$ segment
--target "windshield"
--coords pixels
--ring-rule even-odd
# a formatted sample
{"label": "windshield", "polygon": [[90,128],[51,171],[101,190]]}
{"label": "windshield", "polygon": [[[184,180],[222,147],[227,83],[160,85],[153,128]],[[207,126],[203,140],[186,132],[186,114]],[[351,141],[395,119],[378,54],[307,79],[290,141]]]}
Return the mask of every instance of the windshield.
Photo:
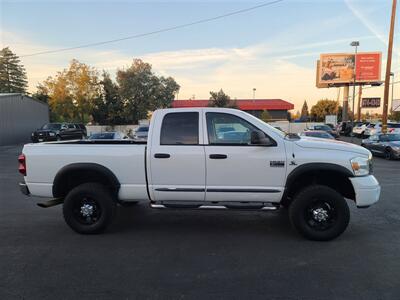
{"label": "windshield", "polygon": [[149,128],[150,127],[139,127],[137,131],[138,132],[148,132]]}
{"label": "windshield", "polygon": [[51,123],[43,125],[41,129],[48,130],[57,130],[61,129],[61,124],[57,123]]}
{"label": "windshield", "polygon": [[306,134],[304,135],[312,137],[327,138],[334,138],[331,135],[326,132],[317,132],[309,131],[304,133]]}
{"label": "windshield", "polygon": [[114,133],[112,132],[106,132],[102,133],[95,133],[90,136],[90,139],[113,139],[114,137]]}
{"label": "windshield", "polygon": [[386,135],[381,135],[380,138],[381,141],[400,141],[400,134],[390,134]]}
{"label": "windshield", "polygon": [[400,123],[388,123],[388,128],[400,128]]}

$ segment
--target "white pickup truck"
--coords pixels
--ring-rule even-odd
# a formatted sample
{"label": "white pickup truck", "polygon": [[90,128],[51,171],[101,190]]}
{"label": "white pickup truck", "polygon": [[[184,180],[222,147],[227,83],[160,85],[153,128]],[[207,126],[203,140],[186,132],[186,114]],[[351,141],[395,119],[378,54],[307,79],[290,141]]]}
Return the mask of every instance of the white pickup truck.
{"label": "white pickup truck", "polygon": [[24,176],[24,182],[20,183],[21,191],[27,195],[54,198],[39,205],[46,207],[63,203],[63,213],[66,223],[75,231],[81,233],[97,233],[103,231],[110,223],[116,205],[147,200],[152,208],[193,209],[220,209],[275,210],[280,207],[288,207],[291,223],[304,237],[315,240],[329,240],[339,236],[346,228],[350,219],[347,201],[353,201],[357,207],[368,207],[378,201],[380,194],[380,185],[372,174],[371,153],[362,147],[343,142],[287,135],[249,114],[235,109],[213,108],[193,108],[189,109],[165,109],[155,111],[151,120],[147,142],[123,141],[95,141],[87,140],[26,144],[19,158],[19,170]]}

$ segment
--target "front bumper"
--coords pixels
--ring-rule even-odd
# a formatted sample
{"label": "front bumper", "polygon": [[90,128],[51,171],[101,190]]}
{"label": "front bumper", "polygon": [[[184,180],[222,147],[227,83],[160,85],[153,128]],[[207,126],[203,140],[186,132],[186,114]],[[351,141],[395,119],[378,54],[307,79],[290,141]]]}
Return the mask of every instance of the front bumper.
{"label": "front bumper", "polygon": [[29,188],[28,187],[26,183],[24,182],[20,182],[19,184],[20,190],[22,193],[29,196],[30,194]]}
{"label": "front bumper", "polygon": [[355,193],[355,201],[358,208],[365,208],[371,206],[379,200],[381,189],[379,183],[373,175],[368,175],[370,176],[356,177],[349,178],[353,186]]}

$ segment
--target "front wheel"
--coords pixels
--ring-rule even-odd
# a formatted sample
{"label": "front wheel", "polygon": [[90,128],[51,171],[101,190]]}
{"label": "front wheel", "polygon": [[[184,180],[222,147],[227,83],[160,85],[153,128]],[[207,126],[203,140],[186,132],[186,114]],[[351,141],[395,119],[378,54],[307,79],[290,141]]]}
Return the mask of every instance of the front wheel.
{"label": "front wheel", "polygon": [[344,232],[348,225],[350,218],[350,213],[349,208],[343,196],[333,189],[329,187],[320,185],[313,185],[301,190],[294,198],[289,208],[289,217],[296,230],[305,237],[311,240],[323,241],[332,240]]}
{"label": "front wheel", "polygon": [[65,199],[63,206],[63,213],[66,223],[75,231],[82,234],[94,234],[99,233],[105,230],[107,226],[111,223],[115,208],[115,201],[111,194],[103,185],[96,183],[86,183],[78,186],[71,190]]}
{"label": "front wheel", "polygon": [[390,149],[386,149],[384,155],[385,159],[390,160],[394,159],[393,158],[392,150],[389,148]]}

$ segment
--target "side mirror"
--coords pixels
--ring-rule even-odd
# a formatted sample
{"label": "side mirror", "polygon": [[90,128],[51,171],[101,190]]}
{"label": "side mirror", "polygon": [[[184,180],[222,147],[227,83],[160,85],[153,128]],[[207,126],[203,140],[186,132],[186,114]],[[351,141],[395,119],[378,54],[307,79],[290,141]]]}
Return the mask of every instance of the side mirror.
{"label": "side mirror", "polygon": [[256,130],[251,132],[251,144],[256,145],[263,145],[268,146],[273,144],[273,143],[263,132],[259,130]]}

